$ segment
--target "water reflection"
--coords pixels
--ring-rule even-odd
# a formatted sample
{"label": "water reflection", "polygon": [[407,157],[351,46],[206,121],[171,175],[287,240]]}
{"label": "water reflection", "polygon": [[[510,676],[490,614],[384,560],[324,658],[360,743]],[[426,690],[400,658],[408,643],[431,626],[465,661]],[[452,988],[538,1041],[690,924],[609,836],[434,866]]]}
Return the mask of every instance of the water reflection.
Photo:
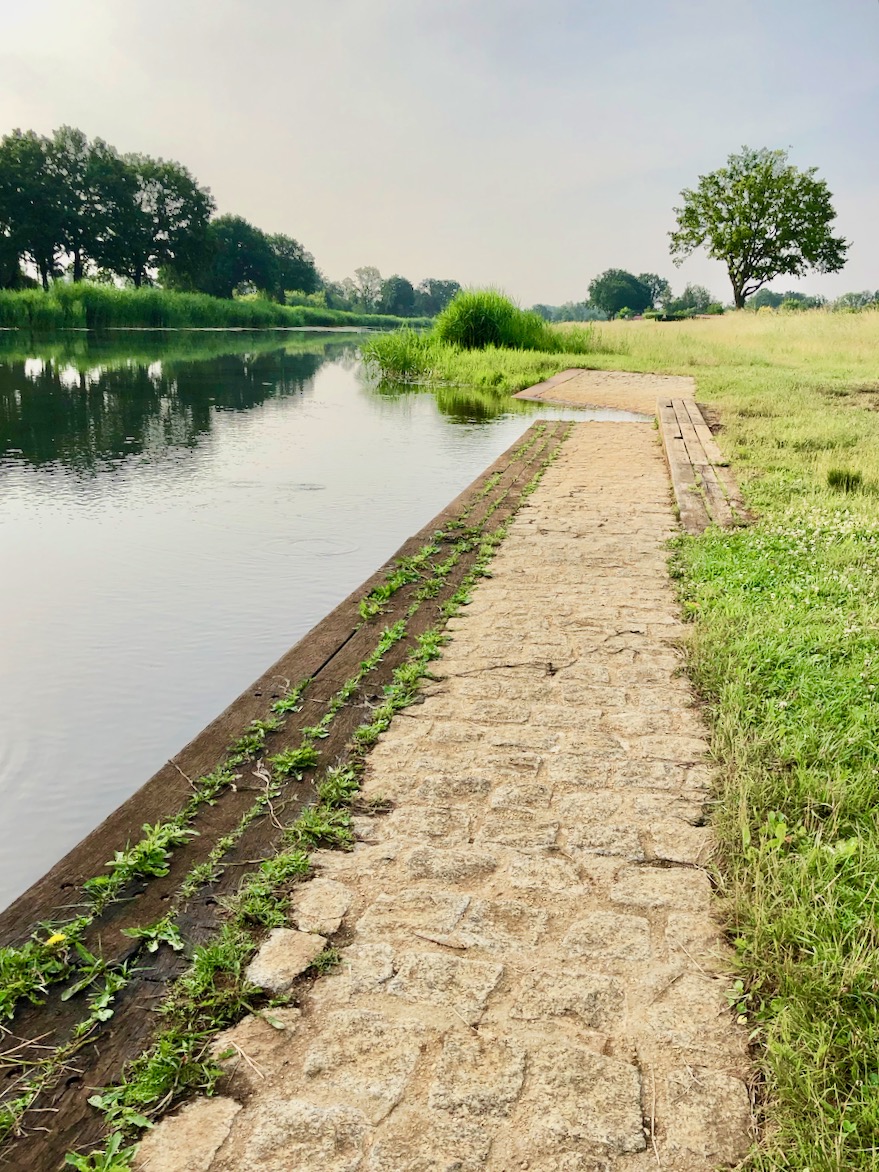
{"label": "water reflection", "polygon": [[170,450],[195,447],[213,428],[218,410],[247,411],[272,398],[307,395],[318,370],[325,362],[355,358],[354,339],[293,341],[280,346],[276,338],[232,341],[237,351],[210,357],[212,349],[231,343],[209,338],[201,342],[208,355],[194,356],[191,338],[177,349],[154,339],[142,344],[143,352],[132,355],[130,346],[120,342],[119,347],[80,340],[41,349],[40,357],[17,355],[10,345],[0,346],[0,454],[37,466],[59,462],[70,469],[93,474],[138,454],[157,459]]}

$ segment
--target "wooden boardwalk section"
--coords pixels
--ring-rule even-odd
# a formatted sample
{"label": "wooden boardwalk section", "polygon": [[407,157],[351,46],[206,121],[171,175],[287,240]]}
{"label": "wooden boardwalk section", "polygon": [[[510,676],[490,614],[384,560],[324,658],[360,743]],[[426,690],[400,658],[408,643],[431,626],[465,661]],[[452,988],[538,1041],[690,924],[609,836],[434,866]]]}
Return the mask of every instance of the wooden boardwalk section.
{"label": "wooden boardwalk section", "polygon": [[731,528],[748,522],[747,513],[727,460],[718,446],[696,402],[692,399],[674,398],[658,400],[657,411],[660,432],[683,528],[688,533],[698,535],[713,523],[722,528]]}

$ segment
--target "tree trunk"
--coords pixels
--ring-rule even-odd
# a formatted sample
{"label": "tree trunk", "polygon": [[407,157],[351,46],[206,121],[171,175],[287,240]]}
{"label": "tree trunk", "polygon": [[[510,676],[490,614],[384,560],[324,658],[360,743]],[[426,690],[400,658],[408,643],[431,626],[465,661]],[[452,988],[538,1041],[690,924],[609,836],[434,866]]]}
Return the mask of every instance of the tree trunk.
{"label": "tree trunk", "polygon": [[83,278],[83,263],[81,250],[77,248],[73,250],[73,282],[81,282]]}
{"label": "tree trunk", "polygon": [[142,285],[143,273],[141,268],[138,266],[134,268],[133,279],[135,288],[140,288]]}
{"label": "tree trunk", "polygon": [[39,268],[43,289],[46,293],[49,291],[48,268],[44,263],[40,263]]}

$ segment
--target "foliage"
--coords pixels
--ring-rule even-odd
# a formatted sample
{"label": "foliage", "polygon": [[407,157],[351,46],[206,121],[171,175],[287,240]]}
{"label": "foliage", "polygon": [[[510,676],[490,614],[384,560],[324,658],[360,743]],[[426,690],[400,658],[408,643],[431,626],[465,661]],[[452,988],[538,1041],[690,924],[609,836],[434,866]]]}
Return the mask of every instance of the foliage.
{"label": "foliage", "polygon": [[483,349],[488,346],[530,350],[551,350],[555,345],[556,336],[536,313],[522,310],[497,290],[465,290],[457,294],[437,318],[433,334],[438,341],[467,349]]}
{"label": "foliage", "polygon": [[532,311],[538,313],[545,321],[557,323],[566,322],[576,322],[600,320],[606,320],[608,315],[602,310],[586,301],[580,302],[568,302],[558,306],[536,304],[531,307]]}
{"label": "foliage", "polygon": [[590,304],[597,306],[610,317],[617,316],[625,307],[635,313],[641,313],[653,305],[654,295],[652,289],[632,274],[620,269],[609,269],[594,278],[589,286],[589,294]]}
{"label": "foliage", "polygon": [[[797,291],[788,291],[780,294],[764,287],[751,297],[747,299],[746,308],[755,310],[766,306],[777,308],[784,306],[789,309],[793,308],[806,309],[820,308],[826,304],[826,299],[820,296],[810,296]],[[872,296],[868,299],[872,301]]]}
{"label": "foliage", "polygon": [[274,254],[276,273],[276,295],[278,300],[283,301],[286,290],[297,291],[307,294],[316,294],[320,287],[321,280],[312,255],[296,240],[286,234],[276,233],[267,237]]}
{"label": "foliage", "polygon": [[802,171],[788,163],[786,151],[743,148],[741,154],[729,156],[726,166],[699,178],[697,189],[682,191],[683,206],[675,209],[677,229],[670,233],[672,257],[677,265],[702,245],[711,257],[725,263],[733,289],[735,306],[742,309],[747,298],[778,275],[801,276],[811,269],[820,272],[838,272],[844,265],[849,243],[831,231],[835,214],[826,182],[816,179],[817,167]]}
{"label": "foliage", "polygon": [[389,278],[383,282],[379,306],[380,312],[403,316],[412,316],[415,308],[415,291],[412,283],[403,277],[396,275]]}
{"label": "foliage", "polygon": [[71,1166],[79,1172],[131,1172],[131,1167],[135,1152],[135,1146],[122,1149],[123,1135],[119,1132],[115,1132],[109,1138],[103,1151],[94,1151],[87,1156],[69,1152],[65,1158],[65,1166]]}
{"label": "foliage", "polygon": [[32,131],[15,130],[0,141],[0,234],[14,253],[30,261],[38,271],[44,288],[48,288],[49,278],[57,273],[63,248],[65,231],[64,189],[57,173],[50,165],[50,142]]}
{"label": "foliage", "polygon": [[416,290],[415,309],[418,314],[432,317],[441,312],[461,289],[460,284],[455,280],[431,278],[426,278],[418,284]]}
{"label": "foliage", "polygon": [[650,307],[655,307],[666,304],[672,298],[672,291],[669,282],[656,274],[648,273],[640,273],[636,279],[650,291],[651,298]]}
{"label": "foliage", "polygon": [[712,305],[716,304],[711,293],[706,287],[695,284],[687,284],[681,295],[667,299],[663,310],[668,314],[703,314],[711,312]]}
{"label": "foliage", "polygon": [[[399,383],[424,383],[442,386],[477,388],[492,391],[492,401],[483,406],[484,400],[473,398],[477,417],[496,415],[498,401],[505,401],[507,410],[528,406],[508,399],[508,393],[531,386],[568,367],[597,365],[596,355],[626,353],[627,341],[617,336],[611,339],[592,324],[552,330],[543,323],[546,330],[546,350],[531,350],[489,346],[482,350],[469,350],[441,341],[436,332],[427,335],[406,329],[368,339],[361,351],[368,367],[379,372],[384,379]],[[449,413],[454,414],[467,402],[466,397],[457,389],[445,399],[441,390],[436,397],[441,410],[447,402]]]}
{"label": "foliage", "polygon": [[204,294],[152,288],[120,289],[113,286],[86,282],[71,284],[57,282],[47,291],[27,289],[19,291],[0,290],[0,328],[17,328],[36,332],[72,328],[102,329],[116,327],[183,328],[187,327],[263,329],[273,327],[334,326],[391,328],[405,324],[428,324],[419,320],[353,313],[307,306],[288,307],[259,298],[220,299]]}

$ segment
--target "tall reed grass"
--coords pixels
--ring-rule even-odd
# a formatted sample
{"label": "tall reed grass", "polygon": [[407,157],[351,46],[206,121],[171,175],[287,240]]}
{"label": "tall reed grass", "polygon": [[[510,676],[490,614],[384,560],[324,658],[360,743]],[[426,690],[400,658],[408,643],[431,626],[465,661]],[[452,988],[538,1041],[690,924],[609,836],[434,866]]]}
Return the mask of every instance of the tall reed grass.
{"label": "tall reed grass", "polygon": [[284,306],[260,298],[220,299],[197,293],[184,293],[155,288],[127,289],[83,282],[78,284],[57,283],[48,290],[0,291],[0,328],[21,329],[39,333],[61,329],[166,328],[228,328],[251,329],[318,326],[394,328],[412,324],[412,320],[386,315],[358,314],[310,306]]}

